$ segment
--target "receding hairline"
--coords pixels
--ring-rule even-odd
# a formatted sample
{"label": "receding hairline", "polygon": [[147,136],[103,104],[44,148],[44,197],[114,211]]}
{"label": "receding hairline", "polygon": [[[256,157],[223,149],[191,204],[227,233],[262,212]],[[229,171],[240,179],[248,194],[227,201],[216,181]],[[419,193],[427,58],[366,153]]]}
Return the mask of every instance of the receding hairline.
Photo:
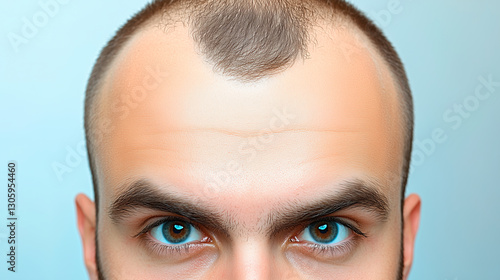
{"label": "receding hairline", "polygon": [[[90,110],[87,115],[90,119],[90,127],[99,117],[99,110],[96,109],[98,102],[96,100],[102,93],[103,87],[113,74],[113,69],[118,57],[122,54],[133,37],[149,28],[156,28],[163,29],[167,35],[169,28],[173,28],[176,24],[180,23],[191,28],[189,21],[191,15],[186,12],[186,5],[175,5],[166,10],[157,12],[138,26],[122,43],[115,51],[101,72],[102,74],[97,80],[94,90],[88,92],[92,96],[87,96],[88,99],[93,99],[89,103]],[[340,30],[347,31],[357,39],[361,39],[364,47],[373,50],[370,55],[376,64],[376,60],[382,61],[382,65],[390,76],[390,82],[395,86],[398,97],[398,101],[399,108],[403,116],[403,124],[407,124],[406,107],[404,103],[405,99],[403,95],[404,90],[394,72],[391,66],[381,53],[378,47],[374,44],[363,30],[353,22],[351,18],[339,12],[335,14],[329,13],[324,8],[316,10],[319,12],[311,24],[307,29],[311,38],[307,42],[307,47],[314,43],[314,38],[317,34],[313,31],[314,27],[329,28],[334,32]],[[260,80],[260,78],[248,80],[236,78],[235,80],[244,83],[250,83]],[[284,72],[289,67],[285,67],[276,73]],[[274,73],[261,77],[264,78],[271,77]],[[322,1],[312,1],[322,4]],[[170,1],[178,4],[180,2]],[[229,75],[228,78],[234,78]]]}
{"label": "receding hairline", "polygon": [[[123,50],[132,37],[143,30],[154,26],[162,28],[166,30],[174,24],[179,22],[186,24],[190,27],[190,21],[193,9],[189,4],[194,1],[170,1],[174,4],[164,4],[163,7],[141,22],[137,22],[133,31],[121,36],[114,36],[119,39],[115,45],[109,44],[114,48],[104,59],[104,61],[99,61],[95,64],[101,63],[102,70],[98,71],[99,76],[94,76],[92,85],[89,79],[89,85],[87,90],[86,111],[86,132],[89,156],[90,162],[94,157],[90,156],[96,150],[92,142],[91,132],[94,126],[95,122],[99,117],[98,110],[96,110],[95,101],[101,94],[103,84],[112,74],[112,69],[117,57]],[[381,50],[387,46],[378,46],[369,35],[366,30],[362,29],[352,16],[343,14],[341,10],[335,10],[323,1],[311,1],[309,7],[313,7],[315,12],[318,12],[315,18],[310,21],[314,24],[307,27],[307,31],[312,33],[312,26],[324,24],[336,28],[348,28],[351,33],[359,35],[367,40],[371,49],[375,52],[388,70],[392,83],[397,91],[399,110],[401,113],[401,121],[403,134],[403,138],[406,154],[411,150],[411,140],[413,136],[413,116],[411,95],[408,90],[407,80],[401,78],[401,70],[405,79],[406,77],[403,69],[396,69],[399,65],[398,61],[392,61],[388,60],[387,55],[393,59],[398,59],[400,57],[392,58],[391,54],[383,54]],[[311,45],[313,40],[309,40],[306,45]],[[97,184],[94,174],[94,187]],[[406,185],[406,178],[403,178],[403,184]],[[403,164],[409,165],[409,160]],[[131,20],[126,25],[131,25]],[[407,169],[407,165],[402,168]],[[298,2],[296,1],[286,1],[289,2]],[[91,161],[91,170],[93,164]]]}

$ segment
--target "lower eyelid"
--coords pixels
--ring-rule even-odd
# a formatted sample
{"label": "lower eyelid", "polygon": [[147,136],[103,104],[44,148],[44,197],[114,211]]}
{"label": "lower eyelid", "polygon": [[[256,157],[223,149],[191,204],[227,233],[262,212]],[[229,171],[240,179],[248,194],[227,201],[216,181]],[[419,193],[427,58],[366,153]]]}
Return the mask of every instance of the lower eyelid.
{"label": "lower eyelid", "polygon": [[294,249],[311,256],[320,259],[324,259],[325,261],[332,260],[336,260],[340,259],[345,258],[352,254],[359,242],[360,242],[361,236],[354,234],[346,240],[334,245],[325,245],[314,243],[307,241],[301,241],[297,239],[293,240],[289,246]]}
{"label": "lower eyelid", "polygon": [[141,246],[143,246],[150,253],[158,257],[171,257],[186,258],[191,256],[208,247],[212,247],[212,240],[208,237],[204,237],[201,241],[188,243],[179,245],[166,245],[159,242],[152,236],[148,233],[143,235],[140,239]]}
{"label": "lower eyelid", "polygon": [[326,246],[319,247],[313,246],[308,250],[311,252],[317,256],[318,256],[329,259],[339,259],[348,256],[353,251],[354,243],[353,241],[345,241],[347,242],[330,247],[323,248]]}

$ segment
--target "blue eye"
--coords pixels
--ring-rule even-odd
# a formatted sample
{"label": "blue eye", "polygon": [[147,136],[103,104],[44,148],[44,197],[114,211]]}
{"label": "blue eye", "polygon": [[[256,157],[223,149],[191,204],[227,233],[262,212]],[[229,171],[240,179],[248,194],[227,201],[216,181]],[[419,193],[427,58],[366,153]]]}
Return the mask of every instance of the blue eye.
{"label": "blue eye", "polygon": [[163,243],[175,245],[179,245],[195,241],[199,241],[202,237],[200,231],[196,229],[193,225],[187,222],[178,220],[171,221],[167,221],[151,229],[151,234],[154,238]]}
{"label": "blue eye", "polygon": [[319,221],[311,224],[307,227],[302,234],[302,239],[310,242],[324,244],[335,244],[343,241],[348,238],[350,233],[350,229],[344,225],[338,222],[334,221]]}

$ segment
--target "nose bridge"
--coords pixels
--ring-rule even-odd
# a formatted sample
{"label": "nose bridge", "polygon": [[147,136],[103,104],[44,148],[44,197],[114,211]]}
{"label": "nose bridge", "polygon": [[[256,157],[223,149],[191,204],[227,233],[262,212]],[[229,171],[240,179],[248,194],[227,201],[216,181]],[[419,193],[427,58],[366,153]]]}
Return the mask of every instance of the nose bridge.
{"label": "nose bridge", "polygon": [[276,258],[275,260],[276,253],[272,247],[261,237],[248,237],[234,245],[232,255],[229,262],[230,268],[228,268],[231,272],[231,279],[238,280],[263,280],[280,279],[274,273],[276,266]]}

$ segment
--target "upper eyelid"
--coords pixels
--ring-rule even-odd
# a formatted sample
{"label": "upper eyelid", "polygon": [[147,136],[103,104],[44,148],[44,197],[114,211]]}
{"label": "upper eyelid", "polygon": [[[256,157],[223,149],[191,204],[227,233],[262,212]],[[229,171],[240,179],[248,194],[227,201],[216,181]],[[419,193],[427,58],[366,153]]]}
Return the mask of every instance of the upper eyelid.
{"label": "upper eyelid", "polygon": [[[298,226],[299,230],[293,232],[295,233],[290,236],[290,238],[295,237],[300,234],[305,230],[311,225],[317,222],[324,221],[334,221],[348,228],[356,234],[363,237],[368,237],[367,233],[360,230],[358,226],[352,225],[351,223],[347,222],[345,218],[334,216],[326,216],[318,218],[317,218],[302,224]],[[290,228],[294,227],[298,227],[296,226],[290,226]]]}
{"label": "upper eyelid", "polygon": [[152,229],[166,222],[171,221],[182,221],[188,223],[197,229],[201,231],[201,229],[194,223],[185,218],[176,216],[162,216],[164,217],[160,218],[154,222],[150,223],[149,223],[145,226],[143,228],[140,232],[132,236],[134,238],[146,233]]}
{"label": "upper eyelid", "polygon": [[350,223],[346,222],[344,218],[342,218],[334,216],[328,216],[322,219],[318,219],[314,222],[311,222],[309,225],[316,222],[327,220],[332,220],[336,222],[345,226],[356,233],[356,234],[360,235],[364,237],[367,237],[367,234],[359,229],[358,226],[355,226]]}
{"label": "upper eyelid", "polygon": [[[322,221],[334,221],[348,228],[356,234],[361,235],[359,236],[367,237],[367,234],[361,231],[358,227],[353,225],[350,223],[346,222],[344,218],[333,216],[327,216],[323,217],[317,218],[302,224],[298,226],[301,229],[295,232],[301,233],[308,228],[311,224]],[[200,226],[186,218],[181,216],[163,216],[154,222],[150,223],[143,227],[143,229],[138,233],[132,236],[134,238],[146,233],[152,229],[166,222],[175,220],[182,221],[188,223],[198,230],[204,232],[204,231]],[[297,225],[291,225],[290,228],[298,227]],[[291,236],[296,236],[298,233],[295,233]],[[203,234],[207,235],[206,233]]]}

